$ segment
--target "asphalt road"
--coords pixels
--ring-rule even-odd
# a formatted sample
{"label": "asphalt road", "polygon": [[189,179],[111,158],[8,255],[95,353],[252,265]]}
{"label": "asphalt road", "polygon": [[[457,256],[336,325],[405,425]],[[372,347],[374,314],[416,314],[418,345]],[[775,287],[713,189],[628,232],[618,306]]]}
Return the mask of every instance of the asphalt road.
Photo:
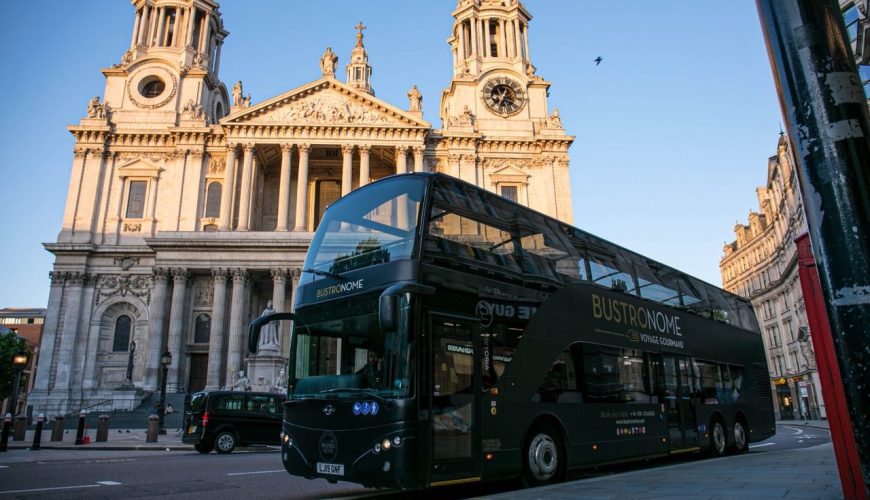
{"label": "asphalt road", "polygon": [[[194,452],[139,451],[11,450],[0,455],[0,498],[52,499],[133,498],[186,498],[233,499],[250,497],[308,499],[325,498],[398,498],[408,494],[363,488],[349,483],[330,484],[324,480],[309,480],[290,476],[283,470],[278,451],[246,453],[237,451],[229,455],[201,454]],[[830,442],[828,430],[784,424],[778,426],[778,434],[767,441],[751,445],[750,453],[762,453],[808,447]],[[470,498],[497,494],[519,488],[518,482],[498,482],[433,489],[425,492],[426,498]],[[584,479],[699,460],[696,455],[670,458],[595,469],[572,474],[569,480]]]}

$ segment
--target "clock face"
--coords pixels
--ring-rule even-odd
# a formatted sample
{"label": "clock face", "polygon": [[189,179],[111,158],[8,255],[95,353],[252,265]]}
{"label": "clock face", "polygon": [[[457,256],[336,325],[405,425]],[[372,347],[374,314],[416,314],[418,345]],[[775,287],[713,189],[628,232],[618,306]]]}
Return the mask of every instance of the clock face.
{"label": "clock face", "polygon": [[525,103],[525,95],[523,90],[519,83],[507,77],[498,77],[488,80],[482,91],[482,97],[484,102],[491,111],[504,116],[509,116],[515,114],[521,110]]}

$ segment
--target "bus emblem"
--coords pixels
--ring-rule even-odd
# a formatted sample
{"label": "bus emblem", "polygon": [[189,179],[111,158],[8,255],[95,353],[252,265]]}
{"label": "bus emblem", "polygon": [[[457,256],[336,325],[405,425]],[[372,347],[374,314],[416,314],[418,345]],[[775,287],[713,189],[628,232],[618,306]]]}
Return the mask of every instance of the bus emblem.
{"label": "bus emblem", "polygon": [[333,405],[329,404],[330,405],[327,405],[322,409],[322,413],[326,416],[330,416],[334,414],[335,412],[335,408]]}
{"label": "bus emblem", "polygon": [[326,432],[321,436],[319,445],[321,458],[326,462],[330,462],[335,458],[337,450],[337,440],[334,434],[330,432]]}

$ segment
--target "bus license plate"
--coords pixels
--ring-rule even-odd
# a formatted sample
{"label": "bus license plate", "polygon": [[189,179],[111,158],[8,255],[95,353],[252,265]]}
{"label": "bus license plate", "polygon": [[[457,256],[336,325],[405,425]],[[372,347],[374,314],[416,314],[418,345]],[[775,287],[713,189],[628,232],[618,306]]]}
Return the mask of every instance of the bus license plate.
{"label": "bus license plate", "polygon": [[317,467],[318,473],[331,475],[344,476],[344,468],[343,464],[338,464],[324,463],[318,462]]}

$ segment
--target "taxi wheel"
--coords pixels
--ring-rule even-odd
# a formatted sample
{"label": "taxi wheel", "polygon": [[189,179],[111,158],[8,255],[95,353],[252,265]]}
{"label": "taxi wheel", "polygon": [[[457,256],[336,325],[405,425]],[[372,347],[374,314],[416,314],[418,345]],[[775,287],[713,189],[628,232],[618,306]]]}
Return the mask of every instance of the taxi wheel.
{"label": "taxi wheel", "polygon": [[220,454],[227,454],[232,452],[236,446],[237,442],[236,436],[231,431],[221,431],[215,439],[215,450]]}
{"label": "taxi wheel", "polygon": [[208,445],[208,446],[201,443],[195,443],[194,446],[195,450],[199,452],[200,453],[205,454],[210,453],[213,449],[213,445]]}

